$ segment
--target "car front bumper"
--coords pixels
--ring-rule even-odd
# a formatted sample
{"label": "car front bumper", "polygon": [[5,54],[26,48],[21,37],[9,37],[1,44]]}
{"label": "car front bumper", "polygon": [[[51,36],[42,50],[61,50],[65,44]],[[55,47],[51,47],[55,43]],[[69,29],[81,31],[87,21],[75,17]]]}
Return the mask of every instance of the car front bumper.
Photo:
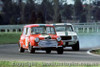
{"label": "car front bumper", "polygon": [[33,46],[33,48],[58,48],[63,46],[54,46],[56,47],[52,46],[54,47],[48,47],[50,46],[46,47],[48,46],[44,47],[38,46]]}
{"label": "car front bumper", "polygon": [[77,43],[78,40],[62,40],[64,44],[64,46],[72,46]]}

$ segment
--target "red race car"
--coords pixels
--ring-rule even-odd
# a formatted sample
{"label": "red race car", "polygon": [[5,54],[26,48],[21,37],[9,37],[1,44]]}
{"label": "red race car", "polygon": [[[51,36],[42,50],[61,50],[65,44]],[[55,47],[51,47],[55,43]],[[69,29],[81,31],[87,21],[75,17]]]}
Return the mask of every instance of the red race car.
{"label": "red race car", "polygon": [[57,50],[58,55],[59,54],[63,54],[63,43],[60,37],[58,36],[57,36],[54,26],[46,24],[30,24],[32,25],[28,25],[24,26],[23,32],[20,38],[19,42],[18,46],[19,44],[19,51],[21,52],[25,52],[23,51],[27,50],[31,53],[35,53],[35,50],[39,49],[47,51],[45,52],[47,53],[51,53],[51,50]]}

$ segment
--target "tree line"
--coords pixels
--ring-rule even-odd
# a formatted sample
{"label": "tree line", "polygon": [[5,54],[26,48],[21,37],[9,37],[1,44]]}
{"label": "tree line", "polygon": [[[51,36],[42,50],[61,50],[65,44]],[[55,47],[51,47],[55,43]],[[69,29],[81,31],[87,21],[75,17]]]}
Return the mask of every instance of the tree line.
{"label": "tree line", "polygon": [[0,14],[0,25],[7,24],[27,24],[42,23],[52,22],[54,23],[69,22],[81,22],[79,23],[86,22],[94,22],[94,21],[96,22],[100,20],[100,8],[97,6],[100,6],[99,3],[93,2],[90,4],[83,4],[83,1],[79,0],[74,0],[74,4],[67,4],[67,2],[64,2],[67,0],[43,0],[42,3],[38,4],[40,3],[35,3],[36,0],[26,0],[26,2],[23,2],[23,0],[16,0],[19,2],[15,2],[12,0],[2,0],[3,4],[3,9],[1,13]]}

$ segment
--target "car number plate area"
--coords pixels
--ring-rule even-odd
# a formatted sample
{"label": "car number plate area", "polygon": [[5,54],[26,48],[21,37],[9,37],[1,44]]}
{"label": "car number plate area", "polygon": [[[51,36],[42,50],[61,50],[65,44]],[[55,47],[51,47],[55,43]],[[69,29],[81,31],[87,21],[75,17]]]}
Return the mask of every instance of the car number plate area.
{"label": "car number plate area", "polygon": [[74,45],[76,43],[74,42],[68,42],[68,45]]}
{"label": "car number plate area", "polygon": [[40,47],[56,47],[58,45],[57,41],[41,41],[38,43]]}

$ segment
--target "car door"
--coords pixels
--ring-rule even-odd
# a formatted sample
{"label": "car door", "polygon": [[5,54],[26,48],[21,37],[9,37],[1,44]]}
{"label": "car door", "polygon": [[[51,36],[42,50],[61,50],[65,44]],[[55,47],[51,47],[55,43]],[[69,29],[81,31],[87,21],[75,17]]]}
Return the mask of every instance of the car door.
{"label": "car door", "polygon": [[25,45],[27,49],[28,47],[29,40],[30,34],[30,28],[26,28],[25,40]]}
{"label": "car door", "polygon": [[24,27],[23,34],[21,37],[21,40],[23,44],[23,48],[26,48],[27,44],[28,37],[27,39],[28,28],[26,27]]}

